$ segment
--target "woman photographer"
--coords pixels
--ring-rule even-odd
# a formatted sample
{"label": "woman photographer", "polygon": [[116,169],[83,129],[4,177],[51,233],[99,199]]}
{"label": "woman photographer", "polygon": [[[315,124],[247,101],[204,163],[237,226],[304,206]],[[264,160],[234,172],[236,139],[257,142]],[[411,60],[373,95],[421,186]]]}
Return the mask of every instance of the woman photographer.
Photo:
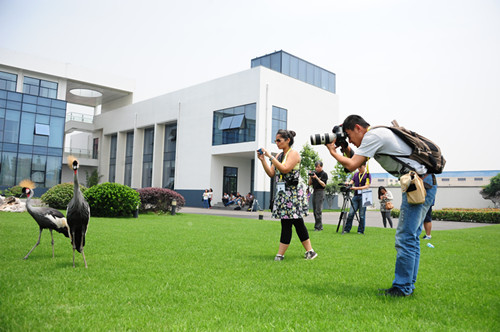
{"label": "woman photographer", "polygon": [[378,189],[378,195],[380,202],[380,210],[382,215],[384,228],[388,227],[387,226],[387,221],[392,229],[393,227],[393,223],[391,217],[391,211],[394,207],[392,201],[393,197],[392,193],[382,186],[381,185]]}
{"label": "woman photographer", "polygon": [[[274,201],[272,214],[274,218],[281,219],[281,235],[278,253],[275,258],[276,262],[284,259],[284,255],[291,241],[292,235],[292,225],[294,226],[298,236],[306,251],[305,256],[306,259],[313,259],[317,257],[317,253],[312,248],[310,241],[308,232],[303,219],[308,213],[308,204],[306,192],[299,184],[300,173],[299,168],[301,159],[299,153],[291,148],[294,142],[295,132],[281,129],[277,133],[275,142],[282,151],[277,158],[273,157],[269,152],[262,148],[257,151],[257,155],[262,164],[265,171],[269,177],[275,177],[276,189],[276,194]],[[265,160],[265,156],[269,158],[271,166]]]}

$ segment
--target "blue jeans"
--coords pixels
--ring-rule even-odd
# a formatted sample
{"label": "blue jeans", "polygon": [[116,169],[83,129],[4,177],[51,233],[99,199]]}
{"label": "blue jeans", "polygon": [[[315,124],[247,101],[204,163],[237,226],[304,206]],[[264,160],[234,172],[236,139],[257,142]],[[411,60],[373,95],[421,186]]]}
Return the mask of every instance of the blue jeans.
{"label": "blue jeans", "polygon": [[350,210],[348,216],[344,230],[346,232],[350,232],[351,228],[352,228],[352,224],[356,211],[360,210],[359,211],[359,216],[360,220],[358,229],[358,233],[364,233],[365,223],[365,219],[366,207],[362,207],[362,195],[355,195],[352,199],[352,205]]}
{"label": "blue jeans", "polygon": [[428,175],[423,181],[433,187],[426,189],[426,196],[424,204],[415,205],[409,204],[407,200],[407,194],[403,192],[399,221],[395,238],[395,247],[397,251],[397,255],[395,269],[395,278],[393,282],[393,286],[398,288],[408,295],[414,292],[419,267],[420,253],[420,241],[419,237],[421,233],[424,218],[428,210],[433,203],[436,195],[437,186],[433,184],[433,175]]}

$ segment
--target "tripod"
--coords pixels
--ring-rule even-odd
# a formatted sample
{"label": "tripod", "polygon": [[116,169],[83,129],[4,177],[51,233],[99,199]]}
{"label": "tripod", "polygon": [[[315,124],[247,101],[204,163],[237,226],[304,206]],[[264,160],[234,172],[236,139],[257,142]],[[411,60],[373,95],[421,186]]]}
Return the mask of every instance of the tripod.
{"label": "tripod", "polygon": [[249,211],[258,211],[262,210],[258,201],[255,197],[252,203],[252,205]]}
{"label": "tripod", "polygon": [[[341,209],[341,213],[339,217],[339,220],[336,232],[340,231],[339,230],[340,225],[342,222],[342,234],[344,234],[344,230],[348,215],[350,205],[352,208],[352,201],[349,190],[347,190],[342,192],[343,194],[343,204]],[[358,212],[355,212],[355,217],[359,224],[360,220],[358,214]]]}

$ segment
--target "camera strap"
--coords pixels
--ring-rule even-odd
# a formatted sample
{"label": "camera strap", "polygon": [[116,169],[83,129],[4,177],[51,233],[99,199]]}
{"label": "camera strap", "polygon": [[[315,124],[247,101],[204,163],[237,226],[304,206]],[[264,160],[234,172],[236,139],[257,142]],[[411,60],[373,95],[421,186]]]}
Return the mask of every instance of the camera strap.
{"label": "camera strap", "polygon": [[[287,158],[288,154],[292,149],[290,148],[285,155],[282,161],[280,162],[283,164],[285,163]],[[280,175],[279,180],[281,182],[283,182],[283,175],[280,171]]]}

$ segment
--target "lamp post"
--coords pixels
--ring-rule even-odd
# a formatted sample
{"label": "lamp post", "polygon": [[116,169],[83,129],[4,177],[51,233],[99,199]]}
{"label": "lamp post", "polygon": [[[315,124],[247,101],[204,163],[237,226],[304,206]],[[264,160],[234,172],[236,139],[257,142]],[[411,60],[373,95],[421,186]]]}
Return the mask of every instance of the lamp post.
{"label": "lamp post", "polygon": [[173,199],[171,203],[171,215],[175,215],[176,213],[176,209],[177,203],[176,199]]}

